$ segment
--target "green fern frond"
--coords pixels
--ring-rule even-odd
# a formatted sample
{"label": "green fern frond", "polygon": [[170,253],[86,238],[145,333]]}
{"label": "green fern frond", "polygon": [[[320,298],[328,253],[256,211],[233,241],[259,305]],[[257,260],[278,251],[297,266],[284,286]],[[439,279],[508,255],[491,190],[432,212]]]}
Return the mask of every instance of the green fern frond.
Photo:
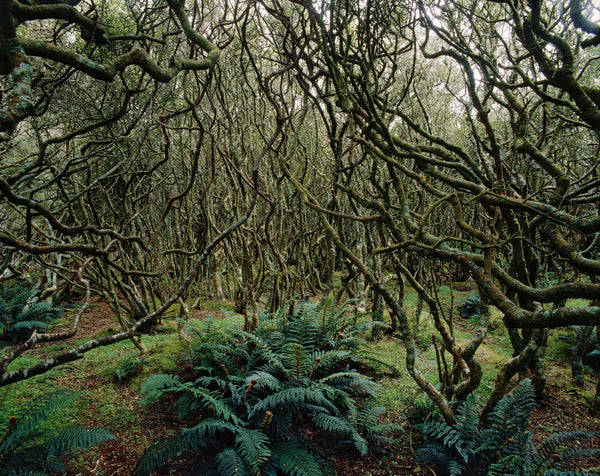
{"label": "green fern frond", "polygon": [[200,438],[194,437],[187,432],[182,432],[176,435],[159,441],[148,448],[139,460],[133,472],[133,476],[149,476],[155,471],[163,466],[169,461],[173,460],[188,452],[193,451],[202,446],[205,446],[207,442]]}
{"label": "green fern frond", "polygon": [[62,308],[58,307],[53,307],[45,302],[38,302],[29,306],[25,306],[16,316],[16,321],[34,321],[42,319],[47,320],[56,317],[62,313]]}
{"label": "green fern frond", "polygon": [[368,455],[367,454],[369,450],[369,445],[366,439],[359,433],[355,431],[355,432],[352,433],[352,441],[354,445],[361,455],[362,456]]}
{"label": "green fern frond", "polygon": [[420,446],[416,451],[416,462],[421,462],[443,468],[446,468],[448,464],[454,457],[448,450],[447,448],[438,442],[432,441],[433,442],[428,442]]}
{"label": "green fern frond", "polygon": [[50,430],[40,431],[40,426],[48,417],[80,396],[80,393],[62,390],[39,396],[27,405],[21,408],[13,417],[9,418],[8,427],[2,430],[3,438],[0,444],[0,474],[42,474],[46,471],[53,474],[65,471],[64,466],[56,459],[75,451],[115,438],[108,430],[98,428],[88,429],[84,427],[71,428],[57,433]]}
{"label": "green fern frond", "polygon": [[265,371],[257,370],[248,375],[245,380],[244,384],[246,388],[249,386],[253,379],[257,381],[257,382],[254,388],[259,389],[265,389],[271,391],[280,391],[283,387],[283,383],[270,372]]}
{"label": "green fern frond", "polygon": [[193,394],[189,393],[184,393],[176,402],[174,406],[177,414],[177,417],[182,420],[184,419],[192,412],[199,409],[199,406],[197,405],[197,401]]}
{"label": "green fern frond", "polygon": [[305,300],[300,300],[294,315],[289,317],[286,323],[285,330],[285,334],[287,342],[291,342],[299,344],[308,349],[312,349],[317,341],[320,329],[318,315],[318,310],[317,306]]}
{"label": "green fern frond", "polygon": [[479,427],[479,412],[476,397],[470,396],[456,413],[456,427],[463,440],[474,443],[478,435]]}
{"label": "green fern frond", "polygon": [[43,321],[29,320],[25,320],[23,321],[19,321],[9,328],[13,331],[21,329],[34,329],[43,330],[47,328],[47,324]]}
{"label": "green fern frond", "polygon": [[3,320],[13,318],[38,294],[38,291],[34,290],[32,284],[28,282],[17,283],[17,286],[10,286],[0,285],[0,315]]}
{"label": "green fern frond", "polygon": [[524,379],[518,387],[510,394],[501,400],[490,414],[486,422],[486,426],[497,433],[497,439],[504,440],[520,432],[524,432],[527,428],[530,416],[536,402],[535,392],[529,379]]}
{"label": "green fern frond", "polygon": [[197,438],[203,439],[204,438],[211,438],[220,433],[228,433],[234,434],[242,425],[242,423],[234,424],[220,419],[212,418],[206,418],[191,428],[183,429],[182,432],[192,439]]}
{"label": "green fern frond", "polygon": [[320,413],[312,417],[316,425],[326,431],[334,433],[341,437],[350,439],[359,452],[364,456],[369,452],[369,442],[368,437],[370,432],[368,428],[357,424],[358,416],[347,415],[346,417],[326,414],[327,413]]}
{"label": "green fern frond", "polygon": [[201,408],[220,418],[237,423],[239,419],[234,410],[230,407],[221,394],[209,391],[203,388],[191,388],[189,390],[193,395],[197,402],[197,405]]}
{"label": "green fern frond", "polygon": [[322,469],[315,457],[308,451],[302,448],[297,443],[281,443],[274,446],[272,453],[274,459],[278,461],[279,467],[284,476],[324,476]]}
{"label": "green fern frond", "polygon": [[235,445],[238,452],[243,458],[245,462],[251,470],[254,475],[260,474],[260,466],[267,461],[271,455],[271,451],[269,447],[269,437],[259,430],[251,430],[239,427],[237,430],[235,440]]}
{"label": "green fern frond", "polygon": [[228,387],[230,383],[230,379],[224,379],[218,376],[214,376],[204,375],[194,380],[194,386],[208,388],[214,388],[216,387],[220,389],[224,389]]}
{"label": "green fern frond", "polygon": [[87,428],[83,426],[78,426],[60,432],[49,440],[46,446],[46,451],[48,456],[57,457],[62,457],[81,449],[86,449],[97,444],[116,438],[111,432],[103,428]]}
{"label": "green fern frond", "polygon": [[346,418],[325,413],[321,413],[316,415],[312,418],[314,423],[319,427],[328,432],[331,432],[344,437],[350,437],[355,430],[353,424]]}
{"label": "green fern frond", "polygon": [[433,421],[418,425],[418,427],[425,437],[427,441],[436,442],[443,445],[448,451],[456,451],[467,464],[473,451],[472,444],[467,440],[463,439],[463,436],[457,428],[450,425],[444,421]]}
{"label": "green fern frond", "polygon": [[267,410],[272,411],[276,416],[278,412],[292,413],[299,416],[300,411],[308,404],[316,405],[331,410],[335,412],[335,407],[328,398],[325,397],[320,389],[315,389],[300,387],[291,387],[274,394],[268,396],[257,404],[251,412],[250,417],[257,415],[261,415]]}
{"label": "green fern frond", "polygon": [[160,441],[149,447],[142,456],[138,462],[134,470],[134,476],[144,476],[150,474],[171,460],[173,460],[191,451],[196,451],[199,447],[204,447],[213,442],[213,438],[218,434],[235,434],[238,430],[240,426],[219,419],[211,418],[207,418],[191,428],[181,430],[178,434]]}
{"label": "green fern frond", "polygon": [[217,469],[219,476],[251,476],[251,473],[249,469],[244,463],[242,458],[234,448],[229,447],[217,454],[216,461]]}
{"label": "green fern frond", "polygon": [[0,444],[0,453],[6,451],[10,448],[17,447],[23,439],[29,438],[48,417],[71,402],[80,397],[80,393],[64,390],[60,390],[53,392],[41,395],[28,404],[21,408],[16,414],[16,420],[7,436]]}
{"label": "green fern frond", "polygon": [[366,408],[362,410],[358,413],[357,418],[358,423],[364,426],[375,426],[385,412],[386,411],[385,407],[379,406],[375,406],[370,408]]}
{"label": "green fern frond", "polygon": [[167,393],[180,390],[182,383],[177,376],[170,374],[156,374],[149,377],[142,383],[140,392],[143,397],[145,394],[145,402],[152,402],[160,398]]}
{"label": "green fern frond", "polygon": [[313,362],[318,356],[321,360],[319,366],[319,372],[329,372],[339,367],[343,363],[349,360],[353,360],[353,354],[346,350],[331,350],[327,351],[318,351],[314,352],[311,356]]}
{"label": "green fern frond", "polygon": [[487,476],[504,476],[510,474],[516,473],[517,474],[521,473],[524,465],[524,461],[522,457],[515,454],[511,454],[502,458],[489,466]]}
{"label": "green fern frond", "polygon": [[[567,450],[576,448],[577,450],[588,451],[584,448],[580,448],[582,443],[590,440],[594,435],[593,433],[582,431],[575,431],[571,432],[563,432],[557,433],[546,438],[543,441],[538,447],[537,452],[540,457],[546,458],[556,454],[559,454]],[[591,450],[594,451],[600,451],[600,450]]]}
{"label": "green fern frond", "polygon": [[298,380],[309,375],[315,362],[305,348],[299,343],[292,342],[285,345],[282,350],[282,360],[287,371],[293,379]]}
{"label": "green fern frond", "polygon": [[448,463],[448,475],[451,476],[462,476],[468,473],[468,468],[464,467],[466,466],[460,462],[456,460],[450,460]]}
{"label": "green fern frond", "polygon": [[56,317],[62,313],[62,308],[58,307],[53,307],[44,302],[37,302],[37,296],[40,291],[36,289],[28,282],[24,282],[12,287],[0,284],[0,329],[2,332],[0,335],[3,341],[10,341],[14,343],[28,339],[35,329],[40,330],[44,330],[47,326],[47,322]]}
{"label": "green fern frond", "polygon": [[600,449],[594,448],[586,448],[582,446],[585,442],[590,440],[595,434],[583,431],[575,431],[573,432],[563,432],[555,434],[547,438],[537,447],[535,452],[531,457],[531,465],[537,468],[567,472],[577,468],[577,462],[600,454]]}
{"label": "green fern frond", "polygon": [[319,380],[319,382],[326,383],[339,389],[350,391],[356,394],[367,394],[372,396],[376,396],[379,386],[369,378],[357,372],[351,372],[340,372],[329,375]]}

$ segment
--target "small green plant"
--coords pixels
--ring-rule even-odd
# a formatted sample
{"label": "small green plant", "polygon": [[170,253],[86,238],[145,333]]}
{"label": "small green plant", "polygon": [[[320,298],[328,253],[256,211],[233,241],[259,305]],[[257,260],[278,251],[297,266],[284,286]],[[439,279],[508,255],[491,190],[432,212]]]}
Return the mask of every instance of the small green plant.
{"label": "small green plant", "polygon": [[147,358],[143,356],[141,357],[136,354],[133,354],[126,357],[119,365],[116,369],[114,375],[119,384],[123,383],[129,380],[133,377],[141,372],[146,364]]}
{"label": "small green plant", "polygon": [[457,412],[456,425],[452,426],[436,417],[417,426],[424,436],[424,443],[417,451],[418,461],[433,465],[444,474],[453,476],[468,475],[567,475],[584,474],[576,472],[576,462],[583,458],[599,454],[600,450],[582,448],[582,443],[591,438],[593,434],[581,431],[558,433],[546,439],[538,447],[534,444],[528,431],[529,419],[535,403],[535,393],[530,381],[526,379],[512,393],[500,401],[484,423],[480,422],[476,399],[472,397],[463,402]]}
{"label": "small green plant", "polygon": [[5,346],[29,339],[34,330],[45,330],[48,322],[60,315],[63,309],[57,307],[52,307],[48,303],[36,301],[40,291],[35,289],[29,282],[23,282],[13,286],[0,285],[0,341],[4,341]]}
{"label": "small green plant", "polygon": [[77,399],[81,394],[69,391],[62,390],[42,395],[23,407],[0,423],[0,475],[21,475],[32,474],[39,475],[65,473],[66,469],[60,459],[81,449],[85,449],[116,437],[106,429],[100,428],[87,428],[83,426],[79,426],[60,431],[51,430],[43,428],[43,423],[60,409]]}
{"label": "small green plant", "polygon": [[139,461],[134,474],[146,476],[170,460],[200,448],[211,448],[203,468],[196,468],[203,474],[236,475],[318,475],[330,473],[331,468],[319,449],[308,436],[307,427],[335,434],[341,441],[353,445],[363,455],[393,441],[387,434],[396,427],[377,424],[384,408],[359,406],[353,397],[373,397],[377,387],[374,382],[350,367],[357,358],[353,350],[359,345],[360,339],[351,325],[342,329],[331,322],[309,303],[303,303],[300,311],[292,314],[280,313],[263,317],[253,334],[234,328],[203,334],[193,351],[194,376],[191,381],[182,381],[178,376],[165,374],[153,375],[142,384],[142,393],[148,401],[154,401],[168,394],[177,394],[175,407],[181,419],[194,415],[200,420],[198,424],[150,447]]}
{"label": "small green plant", "polygon": [[478,322],[481,317],[481,298],[476,294],[471,294],[463,300],[459,306],[459,311],[461,318],[470,320],[476,322]]}

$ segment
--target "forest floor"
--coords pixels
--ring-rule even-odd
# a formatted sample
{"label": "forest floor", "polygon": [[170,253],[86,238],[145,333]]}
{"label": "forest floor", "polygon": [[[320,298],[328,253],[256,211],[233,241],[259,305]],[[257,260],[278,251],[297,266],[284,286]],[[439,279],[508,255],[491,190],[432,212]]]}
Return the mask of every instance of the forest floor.
{"label": "forest floor", "polygon": [[[149,406],[140,399],[139,391],[141,382],[151,374],[176,371],[184,365],[176,356],[186,350],[190,340],[179,338],[174,318],[166,318],[163,324],[157,327],[153,333],[143,338],[150,351],[147,356],[140,357],[130,341],[92,351],[82,360],[69,364],[38,377],[10,386],[1,397],[3,413],[40,394],[54,389],[69,389],[86,392],[79,402],[62,412],[52,425],[67,426],[78,424],[107,427],[119,438],[71,458],[68,465],[70,475],[126,476],[131,474],[138,459],[151,442],[173,434],[184,425],[167,404]],[[342,476],[375,475],[436,474],[432,469],[415,463],[414,449],[418,446],[417,436],[408,425],[406,412],[420,396],[415,384],[403,369],[404,352],[401,343],[394,338],[386,337],[368,345],[368,355],[396,367],[402,375],[396,377],[383,368],[372,375],[383,388],[378,403],[386,407],[386,422],[403,425],[405,431],[396,435],[397,443],[384,455],[369,455],[363,459],[352,446],[339,446],[337,440],[326,441],[318,431],[308,427],[302,429],[308,437],[327,443],[337,474]],[[574,388],[570,381],[570,371],[566,359],[568,346],[563,339],[552,339],[547,362],[547,396],[533,412],[530,429],[536,442],[558,431],[588,430],[598,432],[600,428],[600,419],[590,416],[588,399],[593,395],[596,376],[588,374],[584,389]],[[67,342],[40,346],[32,357],[23,358],[19,365],[26,365],[90,337],[96,337],[119,328],[105,302],[97,301],[85,317],[77,335]],[[505,335],[498,330],[490,333],[479,353],[484,368],[497,368],[511,356]],[[227,303],[212,304],[213,310],[196,311],[192,318],[201,321],[208,317],[218,320],[240,322],[240,318],[228,310]],[[437,373],[434,350],[425,347],[419,357],[421,372],[432,377]],[[169,467],[162,474],[195,474],[193,459],[203,455],[195,455]],[[460,341],[461,327],[467,337],[471,323],[464,321],[454,330]],[[489,394],[491,381],[484,380],[481,387],[483,397]],[[600,468],[600,460],[590,462],[596,471]],[[591,443],[600,448],[600,438]],[[428,329],[425,321],[423,333],[427,334]]]}

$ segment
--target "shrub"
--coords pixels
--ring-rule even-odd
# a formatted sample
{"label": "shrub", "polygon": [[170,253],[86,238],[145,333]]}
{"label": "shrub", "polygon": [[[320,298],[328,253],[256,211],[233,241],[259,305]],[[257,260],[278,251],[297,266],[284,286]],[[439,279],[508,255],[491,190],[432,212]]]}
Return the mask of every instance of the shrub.
{"label": "shrub", "polygon": [[135,475],[145,475],[180,455],[203,448],[207,448],[204,474],[318,475],[330,472],[331,468],[318,448],[303,430],[309,422],[323,431],[338,435],[341,441],[353,444],[363,456],[370,449],[377,450],[392,440],[386,435],[394,428],[377,424],[383,408],[361,408],[352,397],[374,396],[377,387],[374,382],[349,366],[358,359],[353,351],[360,343],[355,327],[335,325],[312,304],[304,303],[299,311],[290,316],[281,313],[264,317],[253,334],[233,328],[204,334],[193,350],[194,375],[192,381],[183,381],[175,375],[162,374],[152,376],[143,383],[142,392],[149,402],[174,393],[178,397],[175,406],[181,419],[195,413],[200,420],[195,426],[181,430],[177,435],[151,446],[139,461],[135,471]]}
{"label": "shrub", "polygon": [[111,439],[116,439],[114,435],[104,428],[88,428],[79,426],[61,431],[43,429],[42,425],[48,418],[80,396],[80,394],[68,391],[57,391],[41,395],[9,417],[0,426],[1,437],[0,444],[0,475],[24,475],[29,474],[44,475],[48,472],[53,474],[67,472],[64,466],[59,459],[75,452]]}
{"label": "shrub", "polygon": [[476,294],[471,294],[463,300],[459,306],[459,311],[461,318],[471,320],[477,322],[481,317],[481,301],[480,297]]}
{"label": "shrub", "polygon": [[23,282],[13,286],[7,286],[0,284],[0,341],[7,341],[11,344],[26,340],[30,337],[34,330],[45,330],[48,322],[62,313],[62,309],[58,307],[53,307],[46,303],[36,301],[40,290],[35,290],[29,282]]}
{"label": "shrub", "polygon": [[479,412],[475,398],[471,397],[465,401],[457,412],[457,425],[451,426],[438,417],[416,426],[423,434],[425,442],[417,451],[418,461],[434,465],[447,475],[558,475],[577,474],[575,463],[582,458],[598,454],[600,450],[583,449],[580,443],[591,438],[593,434],[581,431],[558,433],[546,439],[538,446],[534,445],[528,431],[529,419],[535,403],[535,393],[530,381],[525,379],[515,391],[499,402],[484,424],[479,420]]}

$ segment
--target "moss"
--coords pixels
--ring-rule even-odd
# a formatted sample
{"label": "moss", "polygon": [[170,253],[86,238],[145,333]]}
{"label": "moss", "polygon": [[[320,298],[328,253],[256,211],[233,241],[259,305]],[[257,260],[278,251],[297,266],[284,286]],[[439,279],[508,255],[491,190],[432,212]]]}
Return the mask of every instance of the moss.
{"label": "moss", "polygon": [[186,351],[189,345],[187,341],[178,339],[171,339],[157,344],[151,349],[149,354],[146,357],[146,364],[143,370],[142,375],[146,376],[157,373],[172,372],[177,371],[177,363],[180,359],[181,354]]}
{"label": "moss", "polygon": [[121,328],[117,325],[113,325],[96,332],[93,336],[93,338],[96,338],[108,336],[115,334],[121,331]]}
{"label": "moss", "polygon": [[10,363],[6,371],[12,371],[32,366],[40,362],[41,360],[40,358],[29,355],[25,355],[17,358]]}
{"label": "moss", "polygon": [[547,346],[547,357],[552,359],[571,360],[571,348],[576,339],[576,331],[571,328],[563,328],[550,331]]}

